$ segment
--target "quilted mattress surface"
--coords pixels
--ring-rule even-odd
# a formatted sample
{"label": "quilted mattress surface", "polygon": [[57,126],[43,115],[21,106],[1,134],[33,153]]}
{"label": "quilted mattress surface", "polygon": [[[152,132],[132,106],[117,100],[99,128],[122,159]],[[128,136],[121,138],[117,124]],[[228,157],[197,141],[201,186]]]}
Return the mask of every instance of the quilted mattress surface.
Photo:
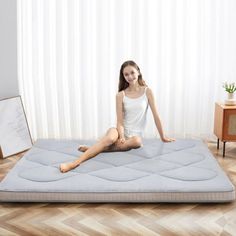
{"label": "quilted mattress surface", "polygon": [[234,186],[218,164],[214,157],[203,142],[199,140],[184,139],[169,143],[164,143],[157,139],[144,139],[143,143],[143,147],[125,152],[110,152],[102,153],[91,159],[83,163],[77,168],[66,173],[61,173],[59,169],[60,163],[73,161],[83,153],[76,150],[80,144],[92,145],[95,141],[75,140],[64,140],[42,139],[37,141],[34,145],[17,163],[0,184],[0,201],[26,201],[95,202],[213,202],[230,201],[234,200],[235,196]]}

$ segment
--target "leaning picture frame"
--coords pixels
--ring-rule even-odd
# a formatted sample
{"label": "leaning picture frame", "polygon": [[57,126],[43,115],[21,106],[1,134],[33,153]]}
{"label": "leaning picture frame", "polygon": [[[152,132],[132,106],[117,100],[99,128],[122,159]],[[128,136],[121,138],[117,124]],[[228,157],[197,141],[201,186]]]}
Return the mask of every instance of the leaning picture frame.
{"label": "leaning picture frame", "polygon": [[27,150],[31,148],[33,143],[32,140],[28,124],[23,105],[22,101],[21,96],[12,97],[0,100],[0,158],[5,158],[19,153]]}

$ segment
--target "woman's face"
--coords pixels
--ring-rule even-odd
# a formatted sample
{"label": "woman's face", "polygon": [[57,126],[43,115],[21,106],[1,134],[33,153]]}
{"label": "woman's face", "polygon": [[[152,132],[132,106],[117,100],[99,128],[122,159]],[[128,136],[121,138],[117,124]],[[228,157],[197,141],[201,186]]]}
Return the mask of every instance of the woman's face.
{"label": "woman's face", "polygon": [[135,67],[129,65],[127,66],[123,69],[123,74],[125,79],[128,83],[133,85],[134,84],[138,81],[139,72],[138,71]]}

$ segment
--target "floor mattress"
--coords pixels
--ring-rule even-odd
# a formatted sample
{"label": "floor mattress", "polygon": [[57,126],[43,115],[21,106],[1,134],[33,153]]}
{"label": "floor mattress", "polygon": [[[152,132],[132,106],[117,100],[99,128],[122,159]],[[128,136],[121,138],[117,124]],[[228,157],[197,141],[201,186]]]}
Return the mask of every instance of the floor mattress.
{"label": "floor mattress", "polygon": [[59,169],[60,163],[73,161],[83,153],[77,150],[78,146],[82,144],[92,145],[95,141],[75,140],[62,140],[42,139],[37,141],[34,145],[17,163],[14,167],[0,183],[0,201],[5,202],[226,202],[235,200],[235,190],[233,185],[230,180],[220,167],[214,157],[203,142],[199,140],[185,139],[180,139],[170,143],[164,143],[157,139],[143,139],[143,147],[125,152],[110,152],[102,153],[91,159],[83,163],[75,169],[66,173],[61,173]]}

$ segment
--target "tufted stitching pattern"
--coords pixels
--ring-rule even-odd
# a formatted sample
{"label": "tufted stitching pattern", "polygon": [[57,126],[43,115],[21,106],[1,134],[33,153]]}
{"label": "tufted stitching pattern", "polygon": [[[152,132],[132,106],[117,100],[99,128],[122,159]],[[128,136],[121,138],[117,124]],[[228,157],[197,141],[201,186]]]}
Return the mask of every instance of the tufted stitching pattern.
{"label": "tufted stitching pattern", "polygon": [[[156,139],[154,140],[144,140],[144,146],[138,149],[135,149],[125,152],[102,153],[91,159],[83,163],[78,167],[71,171],[66,173],[61,173],[59,170],[60,163],[73,161],[79,157],[82,153],[77,150],[78,146],[86,141],[74,141],[38,140],[34,146],[25,156],[25,161],[37,163],[37,167],[30,167],[18,173],[19,177],[32,181],[39,182],[52,182],[74,177],[77,175],[89,175],[94,178],[102,179],[106,181],[121,182],[135,181],[152,175],[161,176],[165,178],[174,179],[180,181],[198,181],[209,180],[217,176],[216,170],[208,169],[206,166],[202,167],[197,166],[199,163],[204,161],[206,157],[207,149],[203,147],[201,141],[191,140],[180,140],[170,143],[163,143]],[[90,141],[90,145],[94,142]]]}

